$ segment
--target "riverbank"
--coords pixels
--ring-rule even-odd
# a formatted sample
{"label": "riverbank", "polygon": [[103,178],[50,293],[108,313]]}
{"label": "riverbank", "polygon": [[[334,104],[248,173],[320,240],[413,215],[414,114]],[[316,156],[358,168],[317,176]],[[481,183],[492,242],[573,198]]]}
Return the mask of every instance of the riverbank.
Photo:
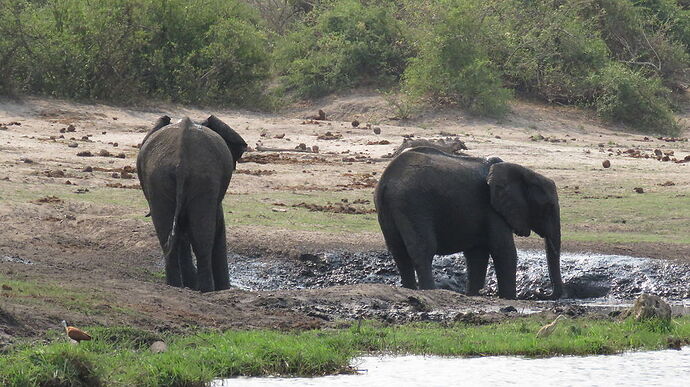
{"label": "riverbank", "polygon": [[[25,343],[6,348],[0,360],[0,383],[5,386],[46,385],[169,385],[202,386],[215,379],[237,376],[316,376],[353,372],[350,364],[354,357],[372,353],[459,356],[519,355],[534,357],[569,355],[612,354],[630,350],[654,350],[690,344],[690,317],[678,317],[669,322],[656,321],[636,322],[630,320],[620,321],[604,315],[562,319],[550,336],[537,339],[536,333],[542,325],[551,322],[552,316],[540,315],[480,325],[465,322],[389,325],[371,321],[343,322],[340,328],[299,332],[281,332],[273,330],[231,330],[223,332],[192,333],[185,335],[157,334],[130,328],[89,327],[94,340],[75,345],[69,344],[63,332],[51,331],[49,343]],[[149,348],[155,341],[165,341],[167,351],[156,353]]]}

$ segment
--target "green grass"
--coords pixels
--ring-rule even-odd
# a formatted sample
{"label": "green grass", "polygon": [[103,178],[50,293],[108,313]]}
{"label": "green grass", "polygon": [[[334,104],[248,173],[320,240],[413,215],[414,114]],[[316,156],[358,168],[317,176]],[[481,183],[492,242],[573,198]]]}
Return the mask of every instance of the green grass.
{"label": "green grass", "polygon": [[[349,364],[353,357],[369,353],[414,354],[432,354],[446,356],[524,355],[533,356],[612,354],[627,350],[652,350],[666,348],[669,337],[690,340],[690,318],[685,317],[666,323],[659,321],[640,322],[593,319],[564,320],[550,337],[537,340],[535,333],[547,320],[530,317],[476,327],[460,323],[445,326],[435,323],[421,323],[398,326],[388,326],[373,322],[366,322],[349,328],[301,332],[251,331],[204,332],[189,336],[161,336],[130,328],[89,328],[95,340],[74,346],[59,338],[50,344],[24,344],[12,346],[0,359],[0,384],[8,386],[55,385],[135,385],[146,386],[169,385],[200,386],[212,379],[242,375],[253,376],[273,375],[316,376],[350,371]],[[155,354],[148,350],[149,343],[162,338],[168,345],[168,352]]]}
{"label": "green grass", "polygon": [[[60,284],[16,279],[0,273],[0,284],[8,286],[11,290],[0,290],[0,296],[9,303],[37,307],[45,306],[54,309],[56,305],[65,310],[91,316],[117,312],[127,314],[133,314],[132,310],[116,305],[103,297],[101,292],[89,289],[80,289],[67,287]],[[102,308],[107,305],[106,311]]]}

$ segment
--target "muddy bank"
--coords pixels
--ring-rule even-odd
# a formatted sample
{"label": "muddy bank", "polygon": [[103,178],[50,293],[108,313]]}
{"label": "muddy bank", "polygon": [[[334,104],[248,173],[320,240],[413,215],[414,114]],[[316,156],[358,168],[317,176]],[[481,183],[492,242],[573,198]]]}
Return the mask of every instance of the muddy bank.
{"label": "muddy bank", "polygon": [[[231,281],[233,286],[248,290],[316,289],[340,285],[381,284],[400,286],[398,271],[391,256],[385,251],[354,252],[332,251],[318,254],[303,254],[297,259],[285,259],[249,257],[233,254],[229,256]],[[690,299],[690,265],[666,261],[615,255],[580,253],[563,253],[561,266],[567,299],[588,299],[605,298],[621,300],[630,300],[642,293],[656,294],[672,300]],[[549,294],[551,289],[544,253],[539,251],[519,251],[517,281],[518,299],[539,299]],[[464,255],[460,254],[436,257],[433,262],[434,276],[440,288],[465,293],[466,271]],[[490,265],[483,295],[497,296],[497,285],[492,265]]]}

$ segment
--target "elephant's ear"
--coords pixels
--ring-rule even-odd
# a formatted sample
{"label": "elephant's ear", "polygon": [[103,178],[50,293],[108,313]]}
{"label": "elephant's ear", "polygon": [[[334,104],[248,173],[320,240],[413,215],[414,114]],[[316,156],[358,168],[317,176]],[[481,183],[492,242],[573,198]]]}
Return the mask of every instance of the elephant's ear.
{"label": "elephant's ear", "polygon": [[513,230],[519,236],[530,236],[529,211],[529,207],[527,195],[527,189],[523,174],[524,167],[511,163],[502,162],[491,165],[487,179],[490,191],[490,202],[492,206],[506,221]]}
{"label": "elephant's ear", "polygon": [[211,115],[201,124],[218,133],[225,141],[232,155],[233,159],[233,168],[247,148],[247,144],[241,136],[229,126],[213,115]]}
{"label": "elephant's ear", "polygon": [[151,135],[160,129],[170,124],[171,118],[166,115],[162,115],[164,116],[159,117],[156,123],[152,129],[146,134],[140,145],[144,146],[143,145]]}

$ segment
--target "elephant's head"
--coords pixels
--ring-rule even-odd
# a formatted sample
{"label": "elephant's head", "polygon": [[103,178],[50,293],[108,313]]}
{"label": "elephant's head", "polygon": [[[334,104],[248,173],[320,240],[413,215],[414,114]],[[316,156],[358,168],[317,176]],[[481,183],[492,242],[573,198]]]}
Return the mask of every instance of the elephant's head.
{"label": "elephant's head", "polygon": [[490,201],[492,206],[506,221],[518,236],[529,236],[532,230],[544,239],[549,273],[553,288],[552,298],[560,298],[563,293],[563,286],[560,270],[560,249],[561,245],[560,214],[556,185],[553,181],[525,167],[511,163],[501,162],[491,166],[489,172],[487,180],[490,191]]}
{"label": "elephant's head", "polygon": [[233,157],[233,168],[235,167],[237,162],[241,157],[247,148],[247,144],[241,136],[229,126],[213,115],[211,115],[200,125],[202,125],[212,130],[221,136],[225,141]]}
{"label": "elephant's head", "polygon": [[151,135],[160,129],[170,124],[171,120],[170,116],[164,115],[160,117],[159,118],[153,128],[149,130],[142,141],[140,145],[140,146],[144,144]]}

